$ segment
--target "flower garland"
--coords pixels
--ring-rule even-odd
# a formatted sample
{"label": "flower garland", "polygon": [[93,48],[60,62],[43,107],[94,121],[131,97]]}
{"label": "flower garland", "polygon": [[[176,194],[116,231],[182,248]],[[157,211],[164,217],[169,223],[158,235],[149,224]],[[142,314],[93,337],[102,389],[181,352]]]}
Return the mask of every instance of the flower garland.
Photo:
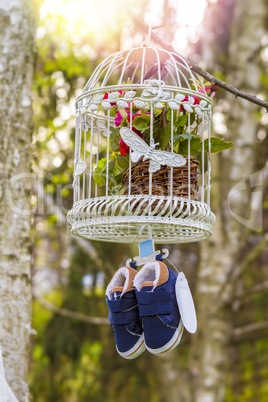
{"label": "flower garland", "polygon": [[[149,110],[139,108],[129,102],[125,102],[128,106],[120,109],[115,102],[112,103],[111,116],[114,120],[114,127],[110,127],[110,145],[112,153],[109,162],[109,186],[112,194],[120,193],[122,186],[121,182],[123,173],[129,167],[129,148],[124,142],[120,136],[119,131],[121,127],[129,127],[148,144],[150,144],[150,128],[151,116]],[[190,97],[186,95],[182,101],[180,109],[173,111],[173,152],[183,155],[188,155],[188,144],[190,139],[190,155],[196,155],[202,150],[202,144],[199,134],[199,128],[202,118],[192,111],[190,114],[190,126],[188,113],[183,104],[190,101],[192,105],[199,105],[203,98],[193,95]],[[160,103],[158,109],[154,109],[153,114],[153,136],[154,142],[159,144],[157,149],[168,151],[170,150],[171,134],[171,109],[166,103]],[[106,158],[102,158],[95,169],[93,179],[98,186],[102,186],[105,184],[106,170],[107,165]],[[211,143],[210,148],[211,152],[219,152],[229,148],[233,145],[233,142],[226,142],[219,138],[211,137],[210,141]],[[216,85],[211,86],[207,81],[204,85],[207,97],[213,98],[217,89]],[[204,143],[204,149],[208,152],[208,138]],[[119,98],[124,97],[125,91],[119,91]],[[199,92],[204,93],[203,88],[197,83]],[[107,92],[102,99],[107,99],[109,94]],[[129,123],[132,115],[132,123]]]}

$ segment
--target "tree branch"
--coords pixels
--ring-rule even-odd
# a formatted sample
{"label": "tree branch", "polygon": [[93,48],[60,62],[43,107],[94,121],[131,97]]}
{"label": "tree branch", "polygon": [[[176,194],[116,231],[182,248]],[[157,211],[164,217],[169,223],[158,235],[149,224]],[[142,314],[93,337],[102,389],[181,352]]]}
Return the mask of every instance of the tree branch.
{"label": "tree branch", "polygon": [[49,310],[53,312],[67,317],[72,318],[89,323],[98,325],[103,324],[107,325],[109,322],[107,318],[95,317],[87,316],[87,315],[68,310],[64,308],[58,307],[42,298],[37,298],[36,300],[44,307]]}
{"label": "tree branch", "polygon": [[268,236],[266,235],[256,244],[255,248],[254,246],[245,257],[245,258],[233,272],[232,270],[230,280],[233,283],[237,281],[248,268],[258,259],[268,246]]}
{"label": "tree branch", "polygon": [[[204,78],[208,81],[213,85],[216,85],[233,94],[236,98],[239,97],[247,100],[253,103],[265,108],[268,113],[268,102],[258,98],[245,92],[238,89],[215,77],[209,73],[205,71],[200,67],[191,61],[192,60],[185,59],[189,65],[192,71],[198,74]],[[128,14],[129,14],[135,23],[143,32],[147,34],[149,26],[137,16],[132,10],[129,6],[125,6]],[[152,31],[151,34],[152,39],[157,43],[164,49],[173,53],[181,57],[179,53],[175,51],[172,45],[168,44],[159,37],[156,33]]]}
{"label": "tree branch", "polygon": [[248,333],[257,331],[262,330],[268,328],[268,321],[264,321],[264,322],[255,323],[247,325],[240,327],[234,329],[232,334],[235,339],[238,338],[239,338],[244,335],[247,335]]}
{"label": "tree branch", "polygon": [[262,291],[264,291],[268,289],[268,281],[264,281],[264,282],[258,284],[248,289],[245,289],[244,292],[235,296],[233,303],[239,302],[240,304],[244,302],[245,299],[247,302],[250,296]]}
{"label": "tree branch", "polygon": [[[235,292],[237,282],[248,268],[258,259],[265,250],[268,244],[268,237],[264,236],[255,247],[254,247],[248,252],[243,260],[237,265],[235,269],[230,269],[227,274],[224,282],[219,292],[218,293],[217,298],[221,299],[226,290],[226,288],[231,282],[233,286],[233,292]],[[234,300],[238,300],[236,296],[234,296]]]}

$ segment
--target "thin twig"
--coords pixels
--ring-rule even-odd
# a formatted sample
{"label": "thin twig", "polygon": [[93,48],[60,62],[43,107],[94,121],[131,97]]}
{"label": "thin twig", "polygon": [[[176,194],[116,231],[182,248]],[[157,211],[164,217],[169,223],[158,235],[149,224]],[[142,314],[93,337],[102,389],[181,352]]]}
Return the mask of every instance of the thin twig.
{"label": "thin twig", "polygon": [[[268,113],[268,102],[258,98],[245,92],[238,89],[215,77],[209,73],[204,70],[196,64],[189,59],[185,59],[192,71],[203,77],[213,85],[216,85],[233,94],[236,98],[239,97],[247,100],[253,103],[265,108]],[[135,23],[141,30],[147,34],[149,26],[137,16],[132,10],[129,6],[125,6],[128,14],[129,14]],[[175,50],[172,45],[168,44],[162,39],[152,30],[151,35],[154,42],[158,43],[162,48],[175,54],[181,57],[181,55],[177,52]]]}
{"label": "thin twig", "polygon": [[238,338],[249,333],[261,330],[268,328],[268,321],[264,321],[264,322],[255,323],[247,325],[240,327],[234,329],[232,334],[234,338]]}
{"label": "thin twig", "polygon": [[53,304],[47,301],[42,298],[37,298],[36,300],[44,307],[49,310],[53,312],[67,317],[72,318],[89,323],[98,325],[103,324],[107,325],[109,322],[107,318],[95,317],[88,316],[84,314],[79,313],[56,306]]}
{"label": "thin twig", "polygon": [[[268,243],[268,237],[264,236],[255,247],[254,247],[248,252],[243,260],[239,263],[237,263],[236,269],[230,269],[227,274],[224,282],[220,290],[217,295],[217,299],[220,300],[231,282],[233,291],[235,293],[237,283],[239,279],[246,271],[261,255],[267,247]],[[237,300],[236,296],[234,296],[234,300]]]}
{"label": "thin twig", "polygon": [[236,269],[231,272],[231,276],[229,280],[231,283],[235,283],[243,274],[247,269],[251,267],[254,262],[259,258],[266,249],[268,245],[268,236],[265,235],[256,245],[256,246],[251,249]]}
{"label": "thin twig", "polygon": [[234,303],[238,301],[241,303],[242,303],[246,300],[247,302],[250,297],[255,295],[255,294],[268,289],[268,281],[264,281],[264,282],[258,284],[248,289],[244,289],[246,290],[242,293],[235,296]]}

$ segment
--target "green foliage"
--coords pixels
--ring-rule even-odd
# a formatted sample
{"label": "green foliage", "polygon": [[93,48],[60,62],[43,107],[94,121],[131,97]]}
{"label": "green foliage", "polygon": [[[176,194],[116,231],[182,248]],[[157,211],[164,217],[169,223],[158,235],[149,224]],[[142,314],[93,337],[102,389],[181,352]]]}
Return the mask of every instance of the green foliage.
{"label": "green foliage", "polygon": [[111,133],[110,134],[110,141],[111,149],[113,152],[117,152],[121,149],[120,148],[119,142],[121,137],[120,136],[119,130],[112,127],[110,129]]}
{"label": "green foliage", "polygon": [[[190,141],[190,153],[191,155],[195,155],[200,151],[202,147],[202,143],[199,137],[197,136],[192,136],[192,138]],[[188,140],[183,140],[179,145],[179,153],[181,153],[183,155],[188,155]]]}
{"label": "green foliage", "polygon": [[161,131],[159,136],[160,146],[162,150],[165,150],[170,142],[171,138],[171,124],[168,124],[164,127],[163,127]]}
{"label": "green foliage", "polygon": [[148,126],[150,122],[150,115],[146,114],[142,114],[141,116],[135,116],[132,123],[134,128],[143,133],[148,127]]}
{"label": "green foliage", "polygon": [[[114,195],[119,194],[122,188],[122,175],[129,165],[129,155],[127,154],[123,156],[119,151],[120,147],[119,143],[120,139],[119,129],[111,128],[110,139],[110,143],[111,149],[113,153],[109,161],[108,168],[108,176],[110,193]],[[98,165],[95,169],[93,173],[93,179],[96,185],[100,187],[104,186],[106,182],[107,158],[103,158],[98,161]]]}
{"label": "green foliage", "polygon": [[[117,194],[121,191],[122,187],[121,183],[122,177],[123,172],[128,168],[129,164],[129,159],[128,154],[124,156],[119,153],[112,156],[108,164],[108,178],[110,191],[113,195]],[[103,158],[99,160],[98,165],[95,169],[93,175],[93,179],[96,185],[100,187],[104,186],[106,182],[107,162],[107,158]]]}
{"label": "green foliage", "polygon": [[186,115],[181,115],[177,118],[176,122],[176,126],[181,127],[182,127],[187,124],[188,118]]}
{"label": "green foliage", "polygon": [[[228,149],[234,145],[234,142],[227,142],[219,138],[215,137],[211,137],[211,153],[217,153],[222,151]],[[209,150],[209,145],[208,140],[207,138],[204,142],[204,148],[207,153]]]}
{"label": "green foliage", "polygon": [[179,135],[180,138],[182,138],[190,140],[192,139],[193,135],[187,132],[184,133]]}
{"label": "green foliage", "polygon": [[[177,151],[183,155],[188,155],[188,140],[190,140],[190,154],[195,155],[202,151],[202,142],[199,136],[190,134],[191,133],[185,133],[180,135],[176,137],[175,145],[177,146]],[[228,149],[235,144],[232,142],[227,142],[219,138],[211,137],[211,153],[217,153],[222,151]],[[204,148],[205,152],[209,152],[208,142],[207,138],[204,142]]]}
{"label": "green foliage", "polygon": [[98,165],[95,169],[93,176],[93,178],[96,184],[101,187],[102,186],[105,184],[106,174],[106,164],[107,160],[108,159],[104,158],[98,161]]}
{"label": "green foliage", "polygon": [[128,168],[129,164],[129,159],[128,155],[124,155],[124,156],[120,154],[116,156],[116,158],[118,166],[123,170],[126,170],[124,169]]}
{"label": "green foliage", "polygon": [[[108,180],[113,180],[114,176],[121,173],[120,172],[120,168],[118,173],[118,167],[125,167],[127,163],[127,158],[122,156],[123,155],[119,154],[110,158],[108,165]],[[107,160],[106,158],[102,158],[98,163],[98,167],[95,169],[94,178],[96,184],[102,186],[106,182]],[[98,180],[102,180],[102,184],[98,184]]]}

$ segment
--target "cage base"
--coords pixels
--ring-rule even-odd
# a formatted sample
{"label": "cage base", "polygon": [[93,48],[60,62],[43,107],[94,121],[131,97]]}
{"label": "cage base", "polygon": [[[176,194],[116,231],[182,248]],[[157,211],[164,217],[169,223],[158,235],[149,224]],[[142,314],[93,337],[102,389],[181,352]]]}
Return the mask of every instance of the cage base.
{"label": "cage base", "polygon": [[68,213],[67,218],[73,234],[87,239],[111,242],[130,243],[143,241],[148,238],[146,231],[140,236],[138,231],[141,225],[150,224],[152,231],[152,236],[155,243],[185,243],[199,241],[211,237],[211,229],[215,222],[215,216],[211,211],[209,206],[202,202],[190,200],[178,197],[148,196],[142,195],[140,196],[125,196],[101,197],[84,200],[76,202],[73,207]]}

